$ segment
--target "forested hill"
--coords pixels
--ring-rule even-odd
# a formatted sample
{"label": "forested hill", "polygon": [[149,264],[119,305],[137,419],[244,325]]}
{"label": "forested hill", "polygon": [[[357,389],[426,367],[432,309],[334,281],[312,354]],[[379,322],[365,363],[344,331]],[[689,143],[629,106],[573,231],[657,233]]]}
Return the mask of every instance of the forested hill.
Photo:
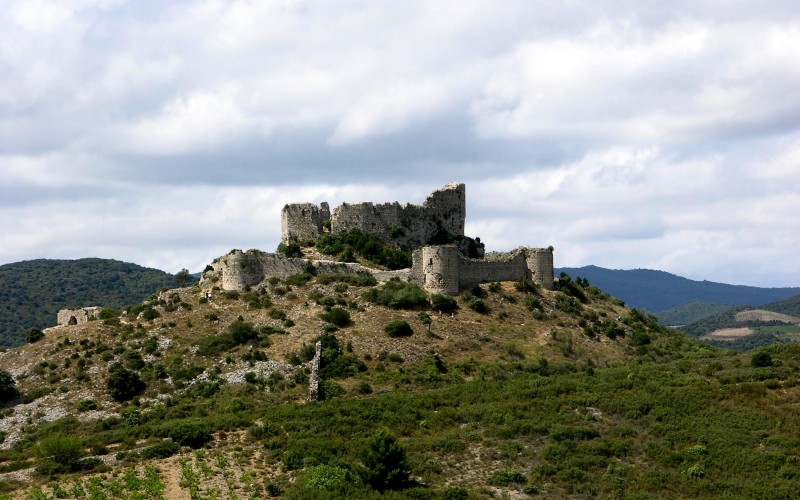
{"label": "forested hill", "polygon": [[556,269],[556,275],[563,271],[567,273],[573,278],[578,276],[586,278],[594,285],[606,292],[625,301],[630,307],[643,308],[653,312],[663,311],[693,301],[706,301],[734,306],[741,305],[759,306],[767,303],[780,301],[793,296],[800,295],[800,287],[768,288],[726,284],[707,281],[695,281],[662,271],[645,269],[623,270],[614,270],[593,266],[586,266],[578,268],[564,268]]}
{"label": "forested hill", "polygon": [[118,308],[139,302],[162,287],[176,285],[173,276],[163,271],[114,260],[95,258],[85,258],[76,260],[54,260],[42,259],[19,262],[0,266],[0,346],[9,347],[23,344],[24,332],[29,327],[43,328],[55,325],[57,311],[62,308],[97,305]]}

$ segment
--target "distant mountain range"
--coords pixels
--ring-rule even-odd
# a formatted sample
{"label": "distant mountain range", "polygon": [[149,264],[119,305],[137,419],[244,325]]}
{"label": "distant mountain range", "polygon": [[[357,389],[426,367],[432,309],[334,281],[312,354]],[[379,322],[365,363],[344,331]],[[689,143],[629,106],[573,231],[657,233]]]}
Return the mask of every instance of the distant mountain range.
{"label": "distant mountain range", "polygon": [[667,272],[647,269],[619,270],[607,269],[595,266],[586,266],[578,268],[559,268],[555,270],[557,277],[562,271],[567,273],[573,278],[579,276],[587,279],[592,284],[613,296],[620,298],[630,307],[641,308],[657,313],[698,301],[702,301],[719,312],[722,308],[742,305],[757,306],[783,300],[800,294],[800,287],[766,288],[690,280]]}
{"label": "distant mountain range", "polygon": [[62,308],[94,305],[117,308],[138,303],[161,287],[176,287],[173,275],[159,270],[114,260],[95,258],[85,258],[76,260],[54,260],[42,259],[19,262],[0,266],[0,347],[12,347],[23,343],[25,329],[32,327],[43,328],[56,325],[56,312]]}

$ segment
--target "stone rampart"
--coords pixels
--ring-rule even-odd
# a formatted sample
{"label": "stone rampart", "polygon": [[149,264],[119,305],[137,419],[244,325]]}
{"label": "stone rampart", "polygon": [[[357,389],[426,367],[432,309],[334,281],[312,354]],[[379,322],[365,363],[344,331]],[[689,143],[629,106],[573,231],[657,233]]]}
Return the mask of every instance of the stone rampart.
{"label": "stone rampart", "polygon": [[454,245],[436,245],[423,247],[415,250],[412,255],[413,266],[410,273],[410,280],[418,284],[431,293],[444,293],[452,295],[481,283],[500,281],[516,281],[528,278],[548,290],[554,289],[552,248],[527,248],[521,247],[510,252],[486,254],[487,259],[472,259],[464,257]]}
{"label": "stone rampart", "polygon": [[210,289],[216,282],[224,290],[243,290],[247,287],[256,286],[273,277],[282,279],[305,271],[309,261],[319,274],[332,274],[362,276],[370,275],[380,282],[384,282],[394,278],[408,280],[410,276],[410,269],[392,271],[371,269],[356,263],[347,263],[324,260],[308,260],[300,258],[291,258],[279,253],[269,253],[258,250],[253,249],[245,251],[234,250],[227,254],[214,260],[211,264],[212,270],[203,273],[200,284],[201,288]]}
{"label": "stone rampart", "polygon": [[96,319],[103,308],[96,306],[92,306],[76,309],[62,309],[57,312],[57,321],[58,325],[63,326],[87,323],[90,319]]}

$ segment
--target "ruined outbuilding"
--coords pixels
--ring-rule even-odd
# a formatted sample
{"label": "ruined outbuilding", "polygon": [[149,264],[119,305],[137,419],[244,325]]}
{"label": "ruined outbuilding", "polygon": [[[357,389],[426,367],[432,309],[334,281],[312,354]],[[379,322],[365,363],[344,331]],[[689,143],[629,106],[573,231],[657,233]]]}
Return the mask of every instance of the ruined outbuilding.
{"label": "ruined outbuilding", "polygon": [[[381,282],[394,278],[415,283],[432,293],[454,294],[484,282],[531,280],[546,289],[554,289],[553,262],[553,247],[535,248],[520,247],[510,252],[485,254],[483,245],[478,238],[473,239],[464,235],[466,211],[466,191],[464,183],[450,183],[430,194],[422,205],[392,203],[376,204],[370,202],[340,205],[331,213],[327,203],[316,205],[309,203],[287,204],[282,211],[282,240],[284,244],[312,241],[327,232],[340,233],[355,229],[375,235],[386,244],[412,251],[412,268],[393,271],[373,269],[359,264],[320,260],[311,261],[320,274],[371,275]],[[290,258],[281,253],[270,253],[257,250],[233,250],[229,254],[215,259],[203,275],[200,285],[210,289],[216,282],[225,290],[241,290],[262,285],[271,278],[285,278],[304,271],[309,261],[302,258]],[[437,244],[443,240],[453,243]]]}
{"label": "ruined outbuilding", "polygon": [[66,326],[86,323],[91,320],[97,319],[103,307],[95,306],[73,309],[62,309],[57,312],[57,322],[59,326]]}

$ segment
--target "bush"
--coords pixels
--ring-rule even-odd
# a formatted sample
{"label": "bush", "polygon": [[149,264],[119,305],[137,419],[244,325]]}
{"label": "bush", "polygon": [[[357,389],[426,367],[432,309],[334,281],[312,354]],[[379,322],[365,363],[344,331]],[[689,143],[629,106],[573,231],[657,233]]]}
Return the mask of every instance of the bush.
{"label": "bush", "polygon": [[391,337],[402,337],[409,336],[413,335],[413,330],[408,322],[401,320],[394,320],[385,326],[384,331]]}
{"label": "bush", "polygon": [[394,279],[387,282],[380,287],[371,289],[363,294],[363,298],[370,302],[396,309],[424,309],[428,307],[428,300],[426,292],[418,286],[414,284]]}
{"label": "bush", "polygon": [[457,303],[455,298],[447,295],[439,294],[433,294],[431,297],[431,309],[437,311],[444,313],[455,311],[458,307]]}
{"label": "bush", "polygon": [[228,333],[236,344],[244,344],[258,339],[259,334],[255,329],[252,323],[237,320],[229,325],[228,329]]}
{"label": "bush", "polygon": [[345,327],[351,324],[351,320],[350,313],[346,310],[339,307],[334,307],[329,311],[325,312],[320,316],[323,320],[340,327]]}
{"label": "bush", "polygon": [[19,395],[14,378],[7,370],[0,369],[0,403],[5,403],[12,400]]}
{"label": "bush", "polygon": [[112,367],[109,375],[106,380],[106,385],[113,399],[120,401],[126,401],[142,393],[146,388],[146,384],[142,382],[138,374],[124,368],[120,365],[116,363]]}
{"label": "bush", "polygon": [[41,466],[39,470],[47,473],[62,472],[70,472],[78,469],[80,459],[83,454],[83,449],[81,441],[77,437],[58,434],[43,438],[36,449],[36,455],[42,462]]}
{"label": "bush", "polygon": [[761,351],[753,355],[751,359],[751,366],[756,367],[768,367],[773,365],[773,361],[770,355],[767,352]]}
{"label": "bush", "polygon": [[25,333],[25,341],[28,343],[32,343],[36,342],[40,340],[45,336],[42,330],[37,328],[28,328]]}
{"label": "bush", "polygon": [[489,312],[489,308],[484,301],[478,298],[472,298],[468,303],[468,307],[474,311],[481,314],[485,314]]}
{"label": "bush", "polygon": [[286,257],[295,258],[300,258],[303,256],[302,251],[300,245],[296,243],[291,243],[287,245],[283,243],[280,243],[277,249],[278,253],[283,253]]}
{"label": "bush", "polygon": [[377,264],[385,266],[390,269],[403,269],[411,266],[411,254],[385,245],[375,236],[357,229],[352,229],[346,233],[324,234],[316,242],[317,249],[322,253],[329,255],[338,255],[340,261],[352,261],[355,253],[367,260]]}
{"label": "bush", "polygon": [[200,448],[212,438],[211,434],[206,425],[198,421],[183,421],[176,425],[170,424],[166,432],[167,437],[171,438],[173,441],[182,446],[188,446],[194,448]]}
{"label": "bush", "polygon": [[363,465],[359,472],[363,482],[380,491],[391,489],[399,489],[407,485],[410,474],[410,470],[406,451],[397,441],[396,437],[386,429],[379,429],[368,442],[365,448],[361,451],[360,455]]}
{"label": "bush", "polygon": [[155,458],[160,459],[167,458],[174,455],[179,452],[180,446],[172,440],[168,441],[163,441],[147,448],[141,451],[141,457],[145,459],[151,459]]}

